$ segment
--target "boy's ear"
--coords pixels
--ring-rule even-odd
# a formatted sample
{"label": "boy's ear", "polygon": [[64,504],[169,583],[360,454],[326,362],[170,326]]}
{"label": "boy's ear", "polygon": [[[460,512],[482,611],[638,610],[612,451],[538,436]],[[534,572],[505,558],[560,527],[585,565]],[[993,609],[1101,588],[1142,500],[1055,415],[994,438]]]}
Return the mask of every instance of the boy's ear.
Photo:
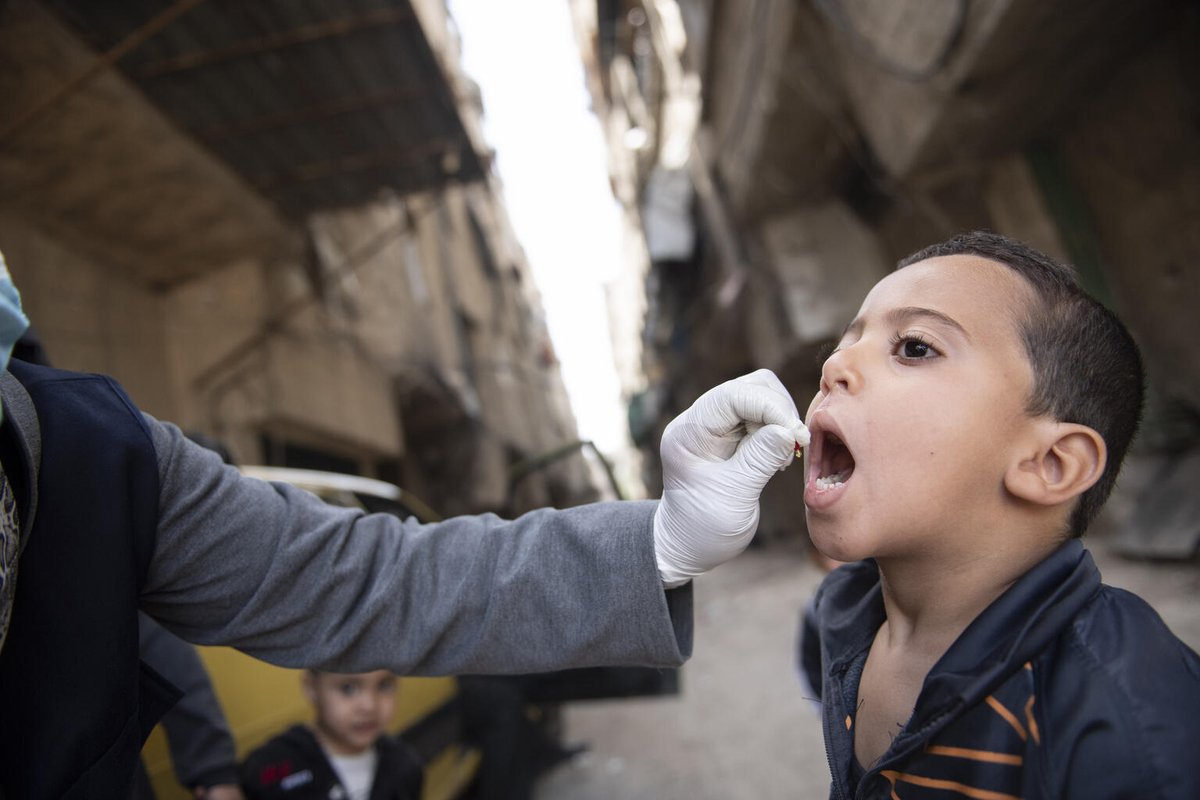
{"label": "boy's ear", "polygon": [[1055,505],[1069,501],[1082,494],[1099,480],[1105,467],[1107,452],[1103,438],[1093,429],[1082,424],[1057,422],[1049,419],[1036,421],[1032,452],[1027,450],[1025,456],[1010,467],[1005,476],[1005,488],[1019,498],[1041,505]]}

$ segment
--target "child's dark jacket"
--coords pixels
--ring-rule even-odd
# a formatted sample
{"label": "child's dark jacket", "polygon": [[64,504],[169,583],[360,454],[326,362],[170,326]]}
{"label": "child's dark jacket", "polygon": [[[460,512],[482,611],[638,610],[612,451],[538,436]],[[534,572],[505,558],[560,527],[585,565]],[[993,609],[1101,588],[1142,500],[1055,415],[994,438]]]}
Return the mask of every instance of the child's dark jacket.
{"label": "child's dark jacket", "polygon": [[822,696],[824,735],[832,773],[831,798],[944,798],[948,797],[1037,798],[1200,798],[1200,773],[1194,760],[1200,751],[1200,658],[1171,633],[1154,610],[1134,594],[1102,584],[1092,556],[1074,539],[1022,577],[975,620],[929,672],[910,720],[878,763],[870,766],[853,792],[853,732],[858,684],[872,639],[885,618],[878,569],[870,560],[841,567],[829,575],[819,589],[806,628],[817,631],[819,644],[808,634],[801,643],[804,650],[819,646],[821,673],[806,675]]}
{"label": "child's dark jacket", "polygon": [[[311,731],[305,726],[297,725],[269,741],[248,756],[241,768],[242,788],[248,800],[335,800],[346,797],[337,775]],[[383,735],[375,744],[378,761],[369,800],[419,800],[423,781],[422,767],[417,757],[404,742]]]}

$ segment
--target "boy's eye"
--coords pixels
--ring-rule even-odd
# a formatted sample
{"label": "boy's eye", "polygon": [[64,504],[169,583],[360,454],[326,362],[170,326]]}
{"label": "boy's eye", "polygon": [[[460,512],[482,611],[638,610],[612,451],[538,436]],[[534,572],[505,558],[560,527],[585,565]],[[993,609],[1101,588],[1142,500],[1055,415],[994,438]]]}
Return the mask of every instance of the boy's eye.
{"label": "boy's eye", "polygon": [[893,353],[900,358],[910,361],[935,359],[940,354],[931,344],[918,336],[911,335],[895,336],[892,341]]}

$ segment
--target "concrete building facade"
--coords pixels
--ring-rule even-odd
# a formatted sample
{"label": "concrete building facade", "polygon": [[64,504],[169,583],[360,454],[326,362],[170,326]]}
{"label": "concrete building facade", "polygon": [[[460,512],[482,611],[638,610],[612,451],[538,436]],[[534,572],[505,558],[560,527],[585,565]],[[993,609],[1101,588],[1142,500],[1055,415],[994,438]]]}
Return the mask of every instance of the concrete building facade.
{"label": "concrete building facade", "polygon": [[457,38],[442,1],[353,2],[321,8],[276,2],[239,7],[185,0],[118,9],[89,3],[12,1],[0,5],[0,244],[31,320],[56,367],[112,374],[146,412],[224,441],[239,462],[325,468],[392,480],[446,514],[488,510],[511,514],[542,505],[573,505],[607,492],[582,454],[569,455],[531,472],[513,470],[579,438],[525,256],[513,234],[481,132],[479,91],[460,70]]}

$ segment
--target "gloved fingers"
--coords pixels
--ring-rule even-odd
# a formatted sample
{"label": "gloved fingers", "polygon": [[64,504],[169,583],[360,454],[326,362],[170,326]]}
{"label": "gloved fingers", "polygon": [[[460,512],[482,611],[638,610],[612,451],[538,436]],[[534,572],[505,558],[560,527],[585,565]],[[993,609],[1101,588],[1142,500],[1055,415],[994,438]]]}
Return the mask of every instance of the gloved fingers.
{"label": "gloved fingers", "polygon": [[763,485],[777,472],[786,468],[794,459],[796,440],[796,434],[794,430],[778,425],[767,425],[742,440],[734,457],[746,471],[759,477]]}
{"label": "gloved fingers", "polygon": [[672,422],[664,433],[660,448],[665,468],[668,464],[673,467],[679,464],[689,456],[712,462],[723,462],[732,457],[736,450],[743,432],[739,430],[719,434],[712,431],[708,426],[694,422],[690,417],[681,417]]}
{"label": "gloved fingers", "polygon": [[715,433],[726,434],[750,425],[773,424],[793,428],[800,423],[801,419],[794,402],[778,378],[771,370],[761,369],[753,373],[728,381],[709,391],[697,402],[696,407],[701,419],[697,420]]}
{"label": "gloved fingers", "polygon": [[687,453],[707,461],[726,461],[735,453],[739,443],[746,435],[753,435],[765,425],[781,425],[793,431],[794,441],[803,446],[808,444],[809,436],[792,399],[776,375],[768,369],[762,369],[719,385],[705,393],[688,409],[673,420],[665,429],[660,449],[665,464],[674,457],[683,458]]}
{"label": "gloved fingers", "polygon": [[[806,425],[802,421],[790,430],[790,437],[793,441],[793,454],[796,455],[795,450],[796,445],[802,448],[807,447],[810,443],[811,439],[811,435]],[[746,423],[745,430],[747,436],[751,436],[766,426],[756,423]]]}
{"label": "gloved fingers", "polygon": [[786,388],[775,373],[771,369],[762,368],[742,376],[733,380],[757,384],[773,390],[783,395],[788,396]]}

